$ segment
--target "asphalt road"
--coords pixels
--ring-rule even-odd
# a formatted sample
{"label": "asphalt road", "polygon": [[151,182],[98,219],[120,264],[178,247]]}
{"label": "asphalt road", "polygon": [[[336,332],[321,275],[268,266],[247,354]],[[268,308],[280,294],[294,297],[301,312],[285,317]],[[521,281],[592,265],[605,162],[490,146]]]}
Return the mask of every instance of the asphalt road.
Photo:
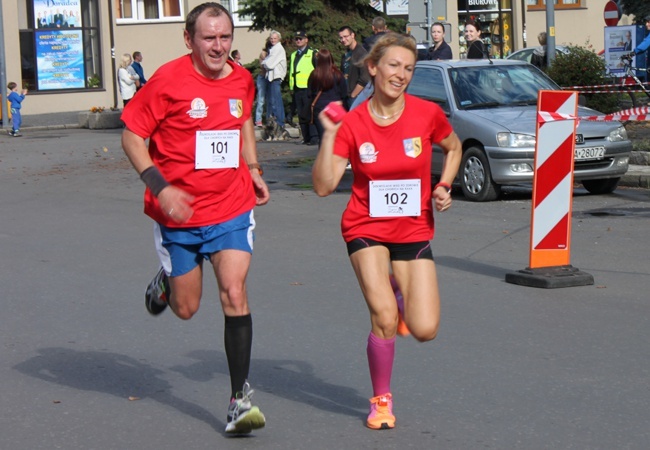
{"label": "asphalt road", "polygon": [[142,185],[121,151],[118,130],[49,130],[32,132],[20,139],[0,137],[0,282],[3,309],[0,318],[0,449],[361,449],[370,448],[503,449],[646,449],[650,440],[650,347],[650,272],[647,233],[650,222],[650,190],[620,188],[612,195],[592,196],[575,189],[571,263],[594,277],[595,285],[557,289],[537,289],[505,283],[505,273],[527,267],[530,229],[530,189],[510,189],[501,201],[476,205],[456,196],[451,210],[438,216],[434,248],[442,290],[442,322],[438,339],[425,344],[399,339],[393,381],[397,428],[378,433],[363,427],[371,390],[364,350],[370,322],[339,233],[339,218],[349,196],[350,176],[343,180],[340,193],[321,199],[308,189],[314,148],[288,143],[260,143],[260,154],[273,195],[270,204],[256,210],[257,240],[249,282],[255,332],[251,378],[256,402],[267,416],[267,427],[246,438],[229,438],[223,434],[230,385],[222,343],[223,322],[212,277],[205,278],[203,307],[191,321],[181,321],[168,312],[154,319],[144,309],[143,292],[158,266],[152,243],[151,222],[142,212]]}

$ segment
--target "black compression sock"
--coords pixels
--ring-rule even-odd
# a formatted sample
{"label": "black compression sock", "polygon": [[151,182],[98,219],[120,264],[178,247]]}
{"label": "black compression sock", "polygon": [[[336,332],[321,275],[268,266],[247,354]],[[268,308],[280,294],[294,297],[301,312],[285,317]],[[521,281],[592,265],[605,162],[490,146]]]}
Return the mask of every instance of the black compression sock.
{"label": "black compression sock", "polygon": [[236,393],[241,391],[248,377],[250,363],[252,343],[252,316],[250,314],[243,316],[225,316],[224,341],[226,354],[229,368],[231,383],[231,398],[235,398]]}

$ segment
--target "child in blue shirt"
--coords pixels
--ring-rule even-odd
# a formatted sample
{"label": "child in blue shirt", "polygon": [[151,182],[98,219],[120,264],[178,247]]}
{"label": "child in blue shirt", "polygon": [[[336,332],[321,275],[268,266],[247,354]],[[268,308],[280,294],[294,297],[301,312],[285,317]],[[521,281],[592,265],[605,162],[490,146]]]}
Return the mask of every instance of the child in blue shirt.
{"label": "child in blue shirt", "polygon": [[7,86],[10,92],[7,98],[10,103],[11,108],[12,120],[12,130],[8,132],[10,136],[17,137],[22,136],[20,133],[20,126],[22,121],[21,116],[21,104],[25,97],[27,93],[27,89],[23,89],[22,93],[18,94],[17,83],[13,82],[9,82]]}

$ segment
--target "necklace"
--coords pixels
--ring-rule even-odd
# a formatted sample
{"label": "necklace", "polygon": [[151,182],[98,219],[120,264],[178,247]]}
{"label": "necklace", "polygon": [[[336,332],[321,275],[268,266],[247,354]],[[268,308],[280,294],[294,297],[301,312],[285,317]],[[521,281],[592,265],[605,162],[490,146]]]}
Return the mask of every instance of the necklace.
{"label": "necklace", "polygon": [[387,120],[391,119],[401,113],[405,107],[405,101],[402,105],[399,110],[392,114],[388,116],[383,116],[377,113],[373,107],[372,105],[372,101],[369,101],[369,105],[371,113],[376,117],[380,119]]}

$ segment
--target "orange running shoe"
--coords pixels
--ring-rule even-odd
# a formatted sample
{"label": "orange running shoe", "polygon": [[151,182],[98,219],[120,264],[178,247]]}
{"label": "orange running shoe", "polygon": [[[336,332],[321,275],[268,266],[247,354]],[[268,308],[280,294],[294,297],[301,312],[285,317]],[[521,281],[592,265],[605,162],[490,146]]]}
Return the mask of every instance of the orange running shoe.
{"label": "orange running shoe", "polygon": [[404,304],[403,295],[400,290],[395,279],[394,275],[390,274],[389,277],[390,281],[398,306],[398,318],[397,335],[404,337],[410,335],[410,332],[404,320],[403,314]]}
{"label": "orange running shoe", "polygon": [[393,404],[392,399],[392,394],[388,393],[380,396],[374,397],[370,399],[370,412],[367,419],[367,427],[374,430],[391,429],[395,427],[395,417],[392,412],[392,408]]}
{"label": "orange running shoe", "polygon": [[398,320],[397,333],[398,335],[403,337],[408,336],[410,335],[410,331],[407,326],[405,322],[401,312],[398,315]]}

